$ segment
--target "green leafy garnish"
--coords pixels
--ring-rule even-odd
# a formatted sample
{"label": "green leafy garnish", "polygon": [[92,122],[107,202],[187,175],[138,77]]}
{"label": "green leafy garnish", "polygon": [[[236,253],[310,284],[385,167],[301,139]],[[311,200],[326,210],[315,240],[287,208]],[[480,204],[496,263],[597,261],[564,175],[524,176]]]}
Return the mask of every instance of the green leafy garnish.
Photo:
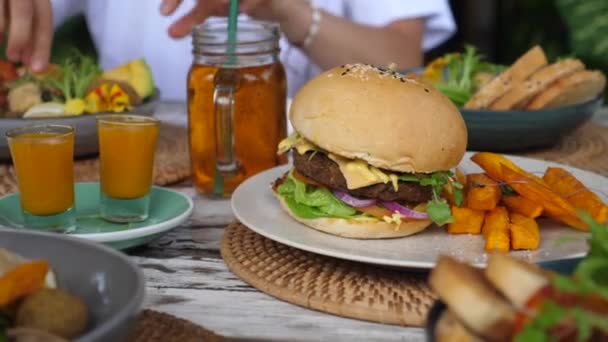
{"label": "green leafy garnish", "polygon": [[587,256],[578,264],[574,272],[575,279],[578,286],[577,290],[586,293],[595,293],[603,297],[608,300],[608,227],[597,222],[586,212],[579,211],[579,215],[583,221],[589,225],[591,232],[591,237],[589,240],[589,245],[590,249]]}
{"label": "green leafy garnish", "polygon": [[454,191],[453,189],[453,194],[454,200],[456,205],[460,207],[463,203],[464,201],[464,197],[463,193],[461,189],[455,189]]}
{"label": "green leafy garnish", "polygon": [[562,323],[570,323],[575,325],[577,333],[576,341],[587,341],[591,336],[593,329],[598,329],[608,333],[608,321],[602,315],[587,311],[578,307],[563,307],[551,300],[546,300],[541,306],[540,310],[533,320],[524,327],[514,338],[514,342],[540,342],[551,341],[548,331]]}
{"label": "green leafy garnish", "polygon": [[364,217],[356,209],[341,201],[328,189],[307,184],[296,179],[290,173],[285,181],[277,187],[277,192],[285,201],[293,213],[299,217],[304,218],[313,218],[330,217],[350,219],[353,218]]}
{"label": "green leafy garnish", "polygon": [[509,185],[504,184],[499,186],[501,191],[504,196],[513,196],[517,195],[517,192]]}
{"label": "green leafy garnish", "polygon": [[[579,211],[580,218],[590,226],[591,236],[589,240],[590,250],[588,254],[577,266],[572,277],[554,273],[551,280],[553,287],[560,292],[582,295],[596,295],[608,300],[608,227],[595,221],[588,213]],[[576,341],[585,341],[590,339],[595,329],[608,333],[608,321],[605,316],[581,307],[562,307],[552,301],[546,300],[537,315],[523,329],[515,338],[517,342],[521,341],[542,342],[550,340],[549,331],[560,323],[569,322],[575,325],[577,333]]]}
{"label": "green leafy garnish", "polygon": [[593,258],[599,258],[608,260],[608,227],[599,223],[593,219],[591,215],[584,211],[579,211],[578,214],[583,221],[590,226],[591,233],[591,237],[589,241],[590,249],[586,259]]}
{"label": "green leafy garnish", "polygon": [[439,171],[431,174],[422,176],[411,174],[404,174],[399,176],[399,180],[407,182],[416,182],[423,186],[431,186],[433,198],[427,203],[426,211],[430,219],[439,226],[453,222],[450,206],[445,199],[441,197],[443,190],[446,186],[450,186],[455,202],[459,207],[463,201],[463,195],[462,193],[463,185],[458,182],[454,179],[454,174],[450,171]]}
{"label": "green leafy garnish", "polygon": [[412,174],[403,174],[399,176],[399,180],[407,182],[415,182],[420,183],[422,177]]}
{"label": "green leafy garnish", "polygon": [[487,73],[491,77],[499,73],[504,70],[504,66],[489,63],[482,61],[483,57],[474,46],[466,45],[463,53],[449,53],[441,57],[444,61],[445,65],[442,79],[433,85],[450,99],[456,106],[461,107],[473,96],[478,87],[475,77],[481,73]]}
{"label": "green leafy garnish", "polygon": [[549,341],[549,337],[546,332],[564,319],[566,311],[553,301],[547,301],[543,303],[539,312],[535,319],[525,326],[523,330],[515,336],[514,341],[517,342],[542,342]]}
{"label": "green leafy garnish", "polygon": [[453,219],[449,205],[444,199],[437,200],[433,199],[427,203],[426,211],[430,219],[438,225],[444,225],[453,222]]}
{"label": "green leafy garnish", "polygon": [[73,99],[85,97],[88,89],[91,85],[93,81],[101,75],[102,70],[92,57],[86,56],[75,50],[72,56],[64,61],[61,65],[61,72],[57,75],[49,78],[44,81],[52,87],[57,89],[62,93],[63,100],[67,101]]}

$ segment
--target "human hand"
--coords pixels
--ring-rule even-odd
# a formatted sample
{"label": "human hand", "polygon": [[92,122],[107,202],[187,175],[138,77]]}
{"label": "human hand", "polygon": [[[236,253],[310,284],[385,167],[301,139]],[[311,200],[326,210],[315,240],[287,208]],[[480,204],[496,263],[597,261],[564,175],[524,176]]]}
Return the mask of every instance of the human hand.
{"label": "human hand", "polygon": [[[280,22],[281,28],[291,40],[299,40],[295,37],[307,34],[294,26],[290,25],[287,19],[290,15],[302,9],[302,5],[308,6],[305,0],[239,0],[239,11],[248,15],[256,19]],[[227,16],[230,0],[198,0],[192,9],[185,15],[173,23],[169,28],[169,35],[175,38],[181,38],[189,34],[192,30],[194,26],[205,21],[209,16]],[[161,13],[164,15],[171,15],[182,4],[183,0],[162,0],[161,7]]]}
{"label": "human hand", "polygon": [[21,62],[35,71],[41,71],[45,69],[48,64],[52,42],[53,30],[53,22],[52,9],[50,0],[0,0],[0,38],[7,34],[6,55],[9,60],[15,62]]}

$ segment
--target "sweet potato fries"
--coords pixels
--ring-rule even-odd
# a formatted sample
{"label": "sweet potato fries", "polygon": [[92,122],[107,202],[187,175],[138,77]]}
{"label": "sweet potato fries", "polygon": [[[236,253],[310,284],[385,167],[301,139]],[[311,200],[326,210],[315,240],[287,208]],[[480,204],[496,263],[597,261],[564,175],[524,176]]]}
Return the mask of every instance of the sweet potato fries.
{"label": "sweet potato fries", "polygon": [[454,219],[447,227],[448,234],[484,234],[486,251],[532,250],[537,249],[540,243],[540,230],[536,218],[546,217],[578,230],[589,231],[588,225],[579,218],[579,211],[585,211],[599,223],[605,223],[608,217],[608,207],[601,198],[589,189],[571,173],[560,167],[548,167],[542,178],[523,169],[504,156],[488,152],[481,152],[473,155],[470,159],[482,169],[484,173],[473,173],[466,175],[459,173],[459,177],[466,180],[464,201],[462,207],[452,207]]}

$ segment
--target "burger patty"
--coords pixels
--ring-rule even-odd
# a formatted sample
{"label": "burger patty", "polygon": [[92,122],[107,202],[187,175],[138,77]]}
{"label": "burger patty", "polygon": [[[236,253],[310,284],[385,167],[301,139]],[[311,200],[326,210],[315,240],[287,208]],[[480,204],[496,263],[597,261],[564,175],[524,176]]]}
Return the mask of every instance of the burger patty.
{"label": "burger patty", "polygon": [[358,197],[377,199],[384,201],[396,201],[410,204],[415,204],[425,202],[432,198],[431,188],[417,183],[399,181],[398,185],[398,189],[395,193],[392,183],[383,183],[375,184],[355,189],[349,190],[345,179],[337,163],[332,160],[324,153],[318,153],[308,152],[302,155],[294,151],[294,165],[298,172],[307,177],[312,179],[321,184],[333,189],[337,189]]}

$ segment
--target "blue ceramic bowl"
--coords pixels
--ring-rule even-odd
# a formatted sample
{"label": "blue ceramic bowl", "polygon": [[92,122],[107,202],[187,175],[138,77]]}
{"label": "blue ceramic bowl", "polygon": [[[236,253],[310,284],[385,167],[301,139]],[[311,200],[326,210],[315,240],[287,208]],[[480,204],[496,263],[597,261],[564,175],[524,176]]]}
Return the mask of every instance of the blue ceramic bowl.
{"label": "blue ceramic bowl", "polygon": [[559,142],[561,138],[575,130],[591,118],[596,111],[600,109],[603,103],[603,95],[591,101],[566,107],[529,111],[497,111],[460,109],[468,129],[468,150],[502,152],[512,152],[549,147]]}
{"label": "blue ceramic bowl", "polygon": [[[468,131],[468,144],[467,149],[471,151],[514,152],[551,147],[559,142],[561,138],[574,131],[587,121],[602,107],[604,92],[595,99],[584,103],[563,107],[530,111],[518,110],[503,111],[459,109],[466,123]],[[425,68],[415,68],[400,71],[404,74],[421,74]]]}
{"label": "blue ceramic bowl", "polygon": [[63,235],[26,231],[0,229],[0,246],[29,259],[43,259],[48,261],[57,275],[59,287],[82,299],[88,307],[90,320],[87,331],[74,341],[82,342],[123,341],[129,333],[143,302],[144,294],[144,278],[138,267],[123,254],[101,245]]}

